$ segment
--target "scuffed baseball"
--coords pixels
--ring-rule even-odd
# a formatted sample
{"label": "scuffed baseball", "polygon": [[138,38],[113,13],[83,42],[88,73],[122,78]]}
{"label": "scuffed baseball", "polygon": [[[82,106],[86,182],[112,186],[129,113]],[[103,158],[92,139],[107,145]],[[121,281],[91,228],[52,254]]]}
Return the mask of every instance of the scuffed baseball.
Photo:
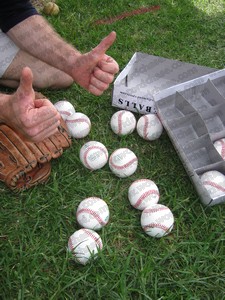
{"label": "scuffed baseball", "polygon": [[126,148],[119,148],[112,153],[109,159],[109,166],[111,171],[117,176],[121,178],[129,177],[130,176],[135,173],[136,170],[138,165],[138,159],[136,155],[130,149]]}
{"label": "scuffed baseball", "polygon": [[108,151],[106,147],[101,143],[97,141],[89,141],[82,146],[80,150],[80,155],[79,153],[80,160],[85,167],[91,170],[95,170],[100,169],[105,166],[108,160]]}
{"label": "scuffed baseball", "polygon": [[83,113],[77,112],[75,112],[75,113],[69,116],[68,117],[66,120],[66,124],[68,128],[68,130],[71,136],[77,139],[80,139],[85,137],[90,133],[91,127],[91,122],[88,116]]}
{"label": "scuffed baseball", "polygon": [[60,114],[64,121],[66,121],[67,118],[71,115],[75,113],[75,109],[74,107],[69,101],[65,100],[60,100],[54,104],[55,107]]}
{"label": "scuffed baseball", "polygon": [[131,184],[128,190],[128,198],[130,202],[131,205],[135,208],[139,210],[144,210],[147,206],[158,203],[160,197],[159,190],[157,186],[152,180],[148,179],[138,179]]}
{"label": "scuffed baseball", "polygon": [[120,110],[113,114],[111,118],[110,123],[111,128],[114,133],[121,136],[130,134],[135,130],[136,126],[136,119],[134,115],[134,114],[129,111],[124,110]]}
{"label": "scuffed baseball", "polygon": [[43,12],[43,13],[47,15],[51,15],[55,16],[58,15],[59,11],[59,7],[56,3],[52,2],[48,2],[44,5]]}
{"label": "scuffed baseball", "polygon": [[141,116],[137,123],[137,132],[139,135],[141,137],[146,140],[151,141],[158,139],[161,135],[163,131],[163,126],[161,122],[156,114],[149,114]]}
{"label": "scuffed baseball", "polygon": [[141,218],[141,224],[142,228],[146,234],[152,237],[160,238],[169,234],[171,231],[174,225],[174,218],[173,214],[170,209],[166,206],[161,204],[155,204],[147,207],[142,211]]}
{"label": "scuffed baseball", "polygon": [[221,138],[223,139],[220,139],[214,142],[214,146],[224,161],[225,159],[225,138]]}
{"label": "scuffed baseball", "polygon": [[74,257],[76,262],[85,265],[89,262],[91,258],[96,259],[98,254],[101,249],[102,251],[103,245],[102,240],[98,233],[92,230],[88,229],[83,229],[82,227],[82,229],[75,231],[70,237],[68,241],[68,250],[72,253]]}
{"label": "scuffed baseball", "polygon": [[203,185],[206,189],[211,197],[214,198],[219,197],[223,195],[225,195],[225,175],[222,173],[216,170],[211,170],[213,171],[208,171],[204,173],[200,176],[200,179]]}
{"label": "scuffed baseball", "polygon": [[103,200],[97,197],[89,197],[80,202],[76,212],[76,217],[77,221],[81,227],[82,227],[94,230],[99,230],[106,225],[109,221],[109,214],[110,216],[109,209],[107,203]]}

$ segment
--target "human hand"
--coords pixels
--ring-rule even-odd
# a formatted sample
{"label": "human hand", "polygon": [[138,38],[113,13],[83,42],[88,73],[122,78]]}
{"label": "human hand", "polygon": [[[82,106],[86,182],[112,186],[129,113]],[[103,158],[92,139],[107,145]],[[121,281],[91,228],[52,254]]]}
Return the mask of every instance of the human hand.
{"label": "human hand", "polygon": [[72,72],[72,76],[75,82],[93,94],[97,96],[101,95],[109,86],[109,85],[114,79],[115,74],[119,71],[119,67],[116,61],[112,58],[106,54],[106,52],[114,42],[116,38],[116,32],[112,32],[107,36],[93,49],[89,52],[85,54],[78,56],[73,66]]}
{"label": "human hand", "polygon": [[26,67],[22,70],[20,83],[18,88],[16,92],[8,98],[8,100],[6,103],[4,111],[4,122],[9,126],[13,128],[18,132],[24,136],[30,141],[35,142],[39,142],[57,132],[57,129],[60,123],[60,115],[51,102],[47,99],[36,99],[34,90],[32,86],[33,76],[31,69]]}

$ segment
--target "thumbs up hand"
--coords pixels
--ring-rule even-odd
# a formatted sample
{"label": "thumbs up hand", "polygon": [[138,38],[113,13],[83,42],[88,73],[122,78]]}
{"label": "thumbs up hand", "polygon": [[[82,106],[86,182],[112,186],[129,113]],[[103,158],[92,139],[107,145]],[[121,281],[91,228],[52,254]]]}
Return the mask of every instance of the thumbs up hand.
{"label": "thumbs up hand", "polygon": [[106,52],[114,42],[116,38],[116,32],[112,32],[107,36],[93,49],[89,52],[85,54],[78,56],[75,61],[73,65],[72,74],[74,81],[87,90],[97,96],[102,94],[109,86],[109,85],[113,80],[115,74],[119,71],[119,67],[116,61],[112,58],[106,54]]}
{"label": "thumbs up hand", "polygon": [[21,78],[19,86],[17,90],[13,95],[9,95],[5,104],[4,111],[4,122],[24,136],[29,140],[33,142],[37,142],[41,141],[55,133],[60,123],[60,115],[51,102],[47,99],[35,99],[35,93],[32,86],[33,76],[32,72],[29,67],[25,67],[22,71]]}

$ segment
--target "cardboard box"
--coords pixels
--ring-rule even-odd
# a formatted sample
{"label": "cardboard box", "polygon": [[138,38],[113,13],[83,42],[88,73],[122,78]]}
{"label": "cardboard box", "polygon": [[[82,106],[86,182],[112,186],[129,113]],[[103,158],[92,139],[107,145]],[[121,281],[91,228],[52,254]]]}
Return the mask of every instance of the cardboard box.
{"label": "cardboard box", "polygon": [[[211,206],[225,202],[225,159],[222,148],[218,153],[214,143],[220,141],[225,138],[225,69],[223,69],[174,86],[163,91],[155,97],[155,101],[157,112],[163,125],[169,136],[186,171],[195,187],[201,200],[204,205]],[[211,171],[217,171],[224,175],[224,183],[215,182],[213,173],[210,177],[210,182],[207,182],[207,187],[219,191],[219,193],[210,193],[200,179],[204,173]]]}
{"label": "cardboard box", "polygon": [[[136,53],[126,67],[117,78],[114,85],[112,105],[122,109],[130,110],[140,114],[157,113],[172,142],[175,149],[201,200],[204,205],[211,206],[225,202],[225,159],[224,150],[219,153],[214,144],[225,138],[225,69],[219,70],[162,58],[140,53]],[[210,171],[218,171],[223,178],[219,183],[215,180],[215,172],[210,174],[210,180],[203,183],[201,179],[202,175]],[[215,190],[209,192],[209,187]]]}
{"label": "cardboard box", "polygon": [[199,66],[194,64],[186,63],[177,60],[173,60],[137,52],[133,56],[123,71],[119,74],[114,83],[112,99],[112,105],[119,108],[128,110],[142,114],[151,113],[155,113],[156,109],[154,99],[156,94],[158,94],[162,91],[170,87],[204,75],[215,71],[217,69]]}

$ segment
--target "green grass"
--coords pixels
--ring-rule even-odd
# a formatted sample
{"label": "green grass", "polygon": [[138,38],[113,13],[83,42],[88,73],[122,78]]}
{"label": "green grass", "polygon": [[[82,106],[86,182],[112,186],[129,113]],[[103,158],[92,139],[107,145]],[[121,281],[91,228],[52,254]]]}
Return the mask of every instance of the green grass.
{"label": "green grass", "polygon": [[[64,153],[62,157],[52,162],[52,173],[47,185],[36,187],[21,194],[12,194],[1,182],[0,237],[0,299],[17,299],[109,299],[149,299],[172,300],[181,299],[195,300],[210,299],[220,300],[225,299],[225,226],[224,204],[208,208],[202,205],[166,133],[157,140],[150,143],[143,140],[135,133],[122,139],[114,135],[109,126],[109,120],[116,109],[111,106],[111,95],[112,87],[100,97],[92,96],[78,86],[74,85],[65,91],[45,91],[46,95],[54,102],[64,97],[74,104],[77,110],[88,115],[93,123],[90,135],[83,140],[73,141],[73,146]],[[100,0],[72,1],[57,0],[62,12],[56,17],[48,17],[49,21],[63,37],[83,52],[88,51],[100,42],[103,37],[113,30],[117,31],[117,41],[107,52],[118,61],[121,71],[136,51],[143,52],[164,57],[216,68],[224,68],[225,55],[224,0],[208,1],[204,0],[180,1],[146,1],[104,1]],[[104,248],[98,259],[85,266],[77,265],[67,253],[67,244],[69,236],[79,228],[75,218],[75,211],[80,201],[89,196],[96,196],[106,200],[110,210],[110,223],[99,232],[104,244]],[[161,239],[150,238],[142,230],[140,224],[140,212],[130,206],[127,196],[129,186],[136,178],[150,178],[158,185],[160,193],[160,203],[170,207],[175,217],[175,225],[170,235]],[[127,147],[134,151],[139,158],[139,164],[137,172],[129,178],[119,179],[112,175],[107,164],[102,170],[91,172],[84,168],[79,160],[79,149],[88,140],[97,140],[106,145],[110,154],[119,147]],[[128,18],[109,25],[93,25],[95,20],[108,18],[144,6],[161,5],[160,10]]]}

